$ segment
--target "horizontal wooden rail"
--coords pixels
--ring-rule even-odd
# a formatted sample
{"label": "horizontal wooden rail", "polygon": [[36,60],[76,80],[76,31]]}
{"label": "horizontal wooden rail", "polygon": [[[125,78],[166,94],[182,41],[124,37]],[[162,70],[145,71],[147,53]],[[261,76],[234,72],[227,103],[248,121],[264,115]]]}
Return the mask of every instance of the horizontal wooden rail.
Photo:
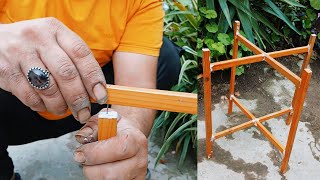
{"label": "horizontal wooden rail", "polygon": [[274,137],[273,136],[262,124],[262,122],[261,124],[258,120],[257,125],[258,129],[263,133],[276,148],[282,153],[283,153],[285,149],[281,143]]}
{"label": "horizontal wooden rail", "polygon": [[236,126],[230,128],[217,133],[214,136],[214,140],[218,139],[225,136],[241,130],[252,126],[254,125],[254,122],[250,121],[246,122]]}
{"label": "horizontal wooden rail", "polygon": [[292,110],[289,108],[286,109],[281,110],[277,112],[276,112],[260,117],[259,120],[261,122],[263,122],[273,118],[287,114]]}
{"label": "horizontal wooden rail", "polygon": [[258,62],[261,62],[263,59],[263,55],[261,54],[257,55],[256,55],[245,57],[234,59],[212,63],[210,64],[211,68],[211,71],[215,71],[224,69],[242,65],[250,64]]}
{"label": "horizontal wooden rail", "polygon": [[107,91],[108,97],[107,104],[111,104],[127,106],[144,108],[167,111],[193,114],[197,114],[197,94],[191,93],[177,92],[161,90],[141,88],[134,87],[130,87],[115,85],[107,85]]}
{"label": "horizontal wooden rail", "polygon": [[280,73],[287,78],[297,86],[295,87],[299,87],[299,86],[301,82],[301,78],[297,75],[295,74],[283,65],[277,61],[273,58],[269,56],[266,56],[265,61],[266,59],[266,62],[274,68]]}
{"label": "horizontal wooden rail", "polygon": [[242,105],[238,99],[236,97],[232,96],[232,100],[239,108],[247,117],[251,120],[255,119],[255,116],[247,109],[246,108],[246,107]]}
{"label": "horizontal wooden rail", "polygon": [[302,47],[293,48],[289,49],[283,50],[267,53],[273,58],[277,58],[285,56],[287,56],[295,54],[300,54],[308,52],[308,46],[304,46]]}
{"label": "horizontal wooden rail", "polygon": [[237,35],[238,40],[242,43],[252,51],[256,54],[262,54],[265,52],[263,51],[254,44],[248,40],[240,34]]}

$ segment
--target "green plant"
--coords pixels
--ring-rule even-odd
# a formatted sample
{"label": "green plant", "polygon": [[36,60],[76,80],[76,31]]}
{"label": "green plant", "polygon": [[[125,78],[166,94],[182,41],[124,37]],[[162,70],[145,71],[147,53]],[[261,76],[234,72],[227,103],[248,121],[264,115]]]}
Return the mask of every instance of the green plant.
{"label": "green plant", "polygon": [[[178,45],[184,48],[186,52],[181,58],[181,62],[182,66],[179,78],[178,84],[171,89],[173,91],[197,93],[198,86],[197,88],[198,63],[197,61],[198,55],[195,50],[197,41],[198,19],[197,4],[197,0],[191,0],[187,1],[164,1],[168,9],[165,16],[165,21],[164,34],[170,39]],[[196,156],[197,144],[197,116],[183,113],[176,113],[164,111],[156,118],[152,129],[152,133],[158,133],[157,135],[163,134],[163,144],[157,156],[155,166],[161,158],[169,149],[174,147],[176,152],[180,154],[179,166],[182,165],[188,153],[194,152]]]}

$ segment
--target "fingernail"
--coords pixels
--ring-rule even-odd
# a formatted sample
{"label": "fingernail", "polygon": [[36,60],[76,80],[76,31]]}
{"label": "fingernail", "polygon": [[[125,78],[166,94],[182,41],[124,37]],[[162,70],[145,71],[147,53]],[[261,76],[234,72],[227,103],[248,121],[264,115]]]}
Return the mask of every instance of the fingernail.
{"label": "fingernail", "polygon": [[87,140],[88,142],[88,137],[93,134],[93,130],[89,127],[85,127],[85,128],[79,130],[75,135],[76,138],[79,143],[80,141],[80,143]]}
{"label": "fingernail", "polygon": [[86,160],[84,154],[81,152],[75,152],[74,156],[74,160],[79,163],[84,163]]}
{"label": "fingernail", "polygon": [[78,119],[81,123],[85,123],[86,119],[87,121],[91,116],[90,112],[88,108],[83,108],[85,109],[81,109],[78,113]]}
{"label": "fingernail", "polygon": [[98,103],[100,104],[104,104],[106,102],[107,98],[106,88],[100,83],[98,83],[93,89],[94,94]]}

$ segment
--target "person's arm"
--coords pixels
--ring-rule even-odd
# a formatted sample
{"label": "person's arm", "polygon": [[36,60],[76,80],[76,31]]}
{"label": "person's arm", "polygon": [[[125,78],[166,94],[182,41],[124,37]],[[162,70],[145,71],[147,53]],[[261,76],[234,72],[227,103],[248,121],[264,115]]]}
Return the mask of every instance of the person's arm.
{"label": "person's arm", "polygon": [[[115,80],[115,84],[120,85],[134,87],[150,88],[155,89],[156,87],[157,57],[132,53],[116,52],[113,57],[113,61]],[[154,120],[156,111],[148,109],[114,105],[111,107],[121,115],[127,118],[131,122],[128,122],[140,130],[148,137],[151,128]]]}

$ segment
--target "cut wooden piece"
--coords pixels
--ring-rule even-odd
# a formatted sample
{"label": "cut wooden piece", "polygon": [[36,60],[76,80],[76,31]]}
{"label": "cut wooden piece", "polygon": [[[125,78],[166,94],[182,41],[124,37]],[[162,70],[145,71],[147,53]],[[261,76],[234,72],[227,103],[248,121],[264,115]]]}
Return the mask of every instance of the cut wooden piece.
{"label": "cut wooden piece", "polygon": [[114,111],[110,111],[112,112],[100,112],[98,115],[98,140],[106,140],[117,135],[117,125],[118,113]]}
{"label": "cut wooden piece", "polygon": [[197,94],[189,93],[177,92],[161,90],[141,88],[134,87],[130,87],[115,85],[107,85],[107,91],[108,97],[107,104],[114,104],[119,105],[136,107],[153,109],[158,110],[187,113],[192,114],[197,114]]}
{"label": "cut wooden piece", "polygon": [[261,124],[258,120],[257,125],[258,129],[263,133],[276,148],[282,153],[283,153],[285,149],[278,140],[274,137],[273,136],[262,124],[262,122]]}
{"label": "cut wooden piece", "polygon": [[204,105],[205,117],[206,137],[206,152],[207,158],[212,158],[212,144],[211,140],[212,134],[212,123],[211,106],[212,102],[211,82],[210,60],[210,50],[208,49],[203,49],[203,56],[202,60],[203,70],[203,74],[204,94]]}
{"label": "cut wooden piece", "polygon": [[305,46],[301,47],[294,48],[283,50],[272,52],[267,53],[273,58],[277,58],[285,56],[287,56],[295,54],[300,54],[308,52],[308,46]]}
{"label": "cut wooden piece", "polygon": [[[230,87],[229,96],[228,110],[228,114],[231,114],[232,112],[233,103],[232,105],[231,95],[234,95],[235,78],[236,74],[236,66],[232,66],[234,67],[231,67]],[[235,21],[234,26],[234,38],[233,51],[232,58],[235,59],[238,57],[238,41],[237,34],[239,33],[240,27],[240,23],[239,21]]]}
{"label": "cut wooden piece", "polygon": [[287,78],[296,85],[296,87],[300,86],[301,80],[301,78],[292,72],[287,68],[273,58],[269,56],[266,56],[265,58],[266,62],[270,65],[280,73]]}
{"label": "cut wooden piece", "polygon": [[255,116],[244,106],[243,106],[237,98],[233,96],[232,99],[232,100],[239,108],[247,117],[251,120],[255,119]]}
{"label": "cut wooden piece", "polygon": [[211,71],[215,71],[224,69],[238,66],[243,65],[250,64],[258,62],[261,62],[263,59],[263,55],[261,54],[257,55],[256,55],[245,57],[234,59],[227,60],[213,63],[211,63]]}
{"label": "cut wooden piece", "polygon": [[252,51],[256,54],[261,54],[265,53],[265,52],[261,50],[261,49],[251,42],[244,37],[240,34],[237,35],[240,42],[242,43]]}
{"label": "cut wooden piece", "polygon": [[292,149],[297,129],[301,114],[302,114],[303,106],[306,96],[306,95],[309,85],[312,73],[310,69],[305,69],[303,72],[301,77],[302,79],[301,85],[297,94],[297,98],[296,102],[294,106],[294,110],[291,125],[287,142],[285,154],[281,165],[281,172],[284,173],[287,171],[288,164]]}
{"label": "cut wooden piece", "polygon": [[310,58],[312,55],[314,44],[317,36],[314,34],[312,34],[309,39],[308,46],[308,52],[304,59],[302,67],[301,66],[300,77],[302,74],[303,70],[307,68],[310,60]]}
{"label": "cut wooden piece", "polygon": [[287,114],[292,110],[289,108],[286,109],[281,110],[277,112],[276,112],[260,117],[259,119],[261,123],[270,119],[280,116]]}
{"label": "cut wooden piece", "polygon": [[214,140],[218,139],[225,136],[241,130],[252,126],[254,125],[254,122],[250,121],[244,123],[230,128],[217,133],[214,136]]}

